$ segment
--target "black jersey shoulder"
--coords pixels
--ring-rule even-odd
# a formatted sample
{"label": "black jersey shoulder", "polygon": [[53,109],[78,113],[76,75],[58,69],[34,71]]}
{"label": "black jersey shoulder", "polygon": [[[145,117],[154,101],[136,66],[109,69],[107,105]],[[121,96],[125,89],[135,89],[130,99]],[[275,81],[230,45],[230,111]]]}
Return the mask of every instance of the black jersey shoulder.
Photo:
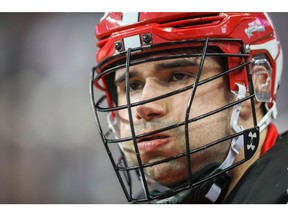
{"label": "black jersey shoulder", "polygon": [[270,149],[261,157],[250,166],[227,198],[225,203],[230,203],[239,204],[243,203],[248,204],[263,204],[288,203],[288,131],[278,136],[275,145]]}

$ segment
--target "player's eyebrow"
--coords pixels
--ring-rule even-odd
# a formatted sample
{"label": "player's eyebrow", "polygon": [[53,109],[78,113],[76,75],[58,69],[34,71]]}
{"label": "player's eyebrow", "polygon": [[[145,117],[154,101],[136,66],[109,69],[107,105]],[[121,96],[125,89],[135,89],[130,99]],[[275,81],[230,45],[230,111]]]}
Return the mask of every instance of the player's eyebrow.
{"label": "player's eyebrow", "polygon": [[[188,59],[179,59],[172,61],[166,62],[162,62],[156,63],[153,67],[155,68],[152,70],[156,71],[159,71],[167,69],[183,67],[189,67],[198,65],[198,64],[195,58],[190,58]],[[126,78],[126,72],[122,73],[116,80],[115,78],[114,84],[117,85],[120,83],[124,82]],[[132,69],[129,72],[129,78],[132,78],[138,74],[142,73],[138,70]]]}
{"label": "player's eyebrow", "polygon": [[188,59],[179,59],[172,61],[167,62],[163,62],[155,64],[154,69],[156,71],[167,69],[182,67],[186,67],[195,66],[197,65],[197,62],[195,58],[190,58]]}
{"label": "player's eyebrow", "polygon": [[[121,83],[125,81],[126,77],[126,72],[125,72],[121,75],[116,79],[115,78],[114,85],[116,86],[120,84],[118,83]],[[134,77],[135,75],[136,77],[136,74],[140,72],[136,71],[134,71],[130,70],[129,73],[129,77],[130,79]]]}

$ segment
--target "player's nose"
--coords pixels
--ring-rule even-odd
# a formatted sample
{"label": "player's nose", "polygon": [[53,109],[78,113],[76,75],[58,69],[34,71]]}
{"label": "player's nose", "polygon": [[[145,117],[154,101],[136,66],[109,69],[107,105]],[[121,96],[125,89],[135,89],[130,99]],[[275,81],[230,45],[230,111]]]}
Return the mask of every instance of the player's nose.
{"label": "player's nose", "polygon": [[[136,107],[136,119],[138,120],[142,119],[148,121],[150,121],[156,118],[160,118],[164,116],[167,112],[167,106],[164,98],[163,99],[157,100],[140,105]],[[151,82],[147,81],[142,91],[141,97],[139,98],[139,102],[145,100],[151,99],[156,97],[162,95],[163,93],[162,87],[155,82],[151,81]]]}

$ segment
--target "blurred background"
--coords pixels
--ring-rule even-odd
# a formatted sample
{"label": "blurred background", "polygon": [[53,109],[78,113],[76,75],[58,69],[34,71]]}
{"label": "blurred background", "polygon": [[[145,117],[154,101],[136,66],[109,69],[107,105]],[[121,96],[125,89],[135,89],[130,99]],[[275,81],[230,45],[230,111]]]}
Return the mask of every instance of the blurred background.
{"label": "blurred background", "polygon": [[[119,184],[96,129],[89,96],[89,82],[91,67],[95,65],[96,41],[94,34],[94,27],[104,13],[0,13],[0,192],[0,203],[97,203],[126,203],[126,199]],[[284,56],[284,70],[278,96],[278,118],[275,122],[280,132],[286,131],[288,118],[287,90],[288,76],[287,72],[288,66],[288,13],[269,13],[278,31],[283,46]]]}

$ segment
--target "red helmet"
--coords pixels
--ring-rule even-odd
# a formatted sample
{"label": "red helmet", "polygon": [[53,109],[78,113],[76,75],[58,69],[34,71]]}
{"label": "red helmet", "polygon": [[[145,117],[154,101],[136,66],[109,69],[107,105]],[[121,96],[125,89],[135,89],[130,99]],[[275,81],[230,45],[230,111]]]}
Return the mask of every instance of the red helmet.
{"label": "red helmet", "polygon": [[[141,200],[156,200],[173,196],[179,192],[200,184],[192,181],[187,185],[171,189],[160,195],[151,195],[144,177],[143,166],[140,159],[138,167],[131,167],[125,160],[123,165],[118,165],[111,151],[111,145],[125,140],[120,138],[111,139],[104,133],[99,113],[109,113],[109,128],[117,134],[114,111],[120,109],[138,105],[132,104],[122,107],[117,106],[117,95],[113,89],[113,78],[112,74],[117,68],[126,67],[132,62],[136,64],[146,61],[153,61],[152,55],[160,56],[168,50],[172,50],[192,48],[200,49],[200,51],[192,53],[192,55],[211,56],[222,56],[226,58],[227,69],[222,75],[229,74],[229,87],[232,92],[239,92],[239,82],[251,93],[246,99],[256,98],[258,101],[267,103],[267,110],[268,114],[262,121],[260,128],[265,127],[275,113],[274,107],[282,71],[282,49],[272,22],[266,13],[227,13],[217,12],[195,13],[146,12],[128,13],[114,12],[116,13],[106,13],[96,27],[96,32],[98,50],[96,60],[98,64],[93,70],[91,81],[91,87],[92,101],[95,111],[98,128],[120,182],[129,201],[136,200],[129,188],[131,188],[131,179],[125,175],[134,169],[142,178],[146,197]],[[250,76],[249,65],[260,65],[267,68],[267,79],[263,89],[254,89]],[[94,86],[106,92],[105,96],[96,102],[94,92]],[[104,99],[107,99],[107,106],[102,106]],[[128,183],[124,183],[124,178],[128,178]],[[255,124],[253,130],[258,127],[255,119]],[[273,106],[273,112],[268,111]],[[136,140],[137,136],[129,139]],[[245,131],[239,135],[245,135]],[[246,160],[251,158],[247,156]],[[247,130],[246,134],[251,131]]]}

